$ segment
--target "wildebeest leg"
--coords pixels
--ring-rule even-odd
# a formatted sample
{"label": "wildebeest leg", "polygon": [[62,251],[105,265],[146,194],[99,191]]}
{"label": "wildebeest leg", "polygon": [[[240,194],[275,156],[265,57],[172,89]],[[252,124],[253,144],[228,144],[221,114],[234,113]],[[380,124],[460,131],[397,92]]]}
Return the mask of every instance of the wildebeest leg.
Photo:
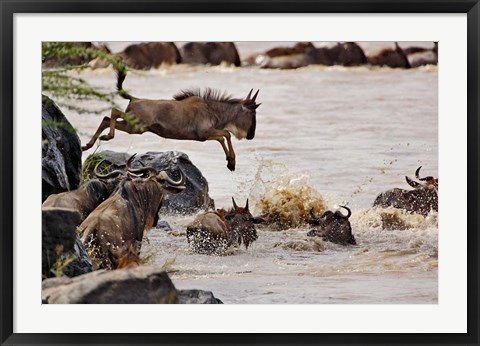
{"label": "wildebeest leg", "polygon": [[[221,144],[224,151],[226,155],[226,158],[228,162],[227,166],[231,171],[235,171],[236,159],[235,152],[234,152],[231,141],[231,135],[228,131],[224,130],[213,130],[211,135],[208,138],[208,140],[215,140],[219,142]],[[227,141],[227,147],[225,144],[225,137]]]}
{"label": "wildebeest leg", "polygon": [[108,134],[102,136],[98,139],[102,140],[107,141],[113,138],[114,138],[115,129],[116,125],[117,119],[123,115],[125,114],[116,108],[113,108],[111,114],[109,128],[110,126],[110,130]]}
{"label": "wildebeest leg", "polygon": [[99,136],[104,130],[110,126],[110,118],[108,117],[104,117],[96,132],[91,139],[86,145],[82,147],[82,151],[84,151],[90,149],[93,145]]}
{"label": "wildebeest leg", "polygon": [[[84,146],[82,148],[83,151],[87,150],[92,147],[98,137],[101,140],[109,140],[113,138],[115,129],[132,134],[140,134],[144,132],[144,130],[130,121],[118,120],[119,116],[120,118],[127,115],[115,108],[112,111],[112,117],[104,117],[99,127],[94,135],[90,141]],[[99,137],[104,130],[110,127],[110,132],[106,135]],[[112,125],[114,126],[114,130],[112,132]]]}

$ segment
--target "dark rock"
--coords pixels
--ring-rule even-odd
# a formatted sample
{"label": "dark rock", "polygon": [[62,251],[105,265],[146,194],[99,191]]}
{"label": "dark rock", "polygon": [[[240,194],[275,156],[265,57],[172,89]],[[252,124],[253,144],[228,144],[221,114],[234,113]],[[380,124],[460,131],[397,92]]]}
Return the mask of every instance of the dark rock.
{"label": "dark rock", "polygon": [[80,240],[75,226],[80,222],[81,216],[78,212],[69,209],[57,208],[42,208],[42,273],[43,277],[50,277],[64,275],[71,277],[87,273],[92,271],[92,266],[84,247]]}
{"label": "dark rock", "polygon": [[178,290],[177,295],[179,299],[179,304],[224,304],[221,300],[215,297],[212,292],[208,291],[198,290],[193,289],[191,290]]}
{"label": "dark rock", "polygon": [[178,299],[176,290],[167,273],[151,267],[137,267],[133,268],[128,268],[111,271],[100,270],[74,278],[57,278],[44,280],[42,283],[42,301],[49,304],[165,304],[178,303]]}
{"label": "dark rock", "polygon": [[237,66],[241,64],[239,55],[235,45],[233,42],[189,42],[179,49],[182,57],[182,62],[189,64],[205,64],[218,65],[223,62]]}
{"label": "dark rock", "polygon": [[211,292],[198,290],[176,290],[167,273],[157,268],[146,266],[132,268],[127,268],[110,271],[100,270],[74,278],[55,278],[44,280],[42,284],[42,303],[49,304],[178,304],[222,304]]}
{"label": "dark rock", "polygon": [[181,58],[180,53],[173,42],[146,42],[148,43],[132,44],[125,48],[122,52],[118,53],[118,56],[122,57],[127,66],[137,69],[147,69],[159,67],[163,63],[170,64],[181,63]]}
{"label": "dark rock", "polygon": [[79,186],[81,174],[81,157],[82,153],[80,140],[75,130],[60,110],[52,100],[47,97],[42,95],[42,202],[51,194],[75,189]]}
{"label": "dark rock", "polygon": [[165,231],[171,231],[173,230],[168,222],[164,221],[165,220],[161,220],[157,222],[156,228]]}
{"label": "dark rock", "polygon": [[[171,151],[166,152],[149,152],[136,156],[132,163],[132,167],[137,168],[142,167],[140,161],[147,166],[151,166],[160,171],[162,170],[166,171],[168,175],[174,179],[180,179],[179,170],[186,176],[186,189],[180,193],[176,194],[166,194],[160,209],[160,214],[165,213],[193,213],[203,209],[214,208],[214,201],[210,197],[208,193],[208,182],[197,167],[191,162],[187,155],[181,152]],[[107,164],[111,165],[110,170],[121,169],[125,169],[125,164],[130,155],[126,153],[108,151],[104,151],[96,154],[102,156]],[[92,171],[84,172],[85,176],[92,175]],[[93,170],[93,166],[88,169]]]}

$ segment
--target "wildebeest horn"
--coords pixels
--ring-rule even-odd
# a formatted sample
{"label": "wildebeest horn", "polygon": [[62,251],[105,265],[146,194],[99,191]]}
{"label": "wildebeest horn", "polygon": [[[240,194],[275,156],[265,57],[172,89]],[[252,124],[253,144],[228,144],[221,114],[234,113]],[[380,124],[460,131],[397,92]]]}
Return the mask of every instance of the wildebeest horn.
{"label": "wildebeest horn", "polygon": [[106,174],[103,174],[98,171],[98,167],[106,160],[104,159],[101,160],[101,161],[97,163],[94,169],[94,173],[96,176],[97,177],[101,179],[105,179],[109,178],[116,177],[119,175],[124,175],[125,173],[124,171],[120,170],[115,170]]}
{"label": "wildebeest horn", "polygon": [[343,217],[348,218],[350,217],[352,213],[350,209],[348,207],[344,206],[339,206],[342,208],[346,209],[348,213],[346,216]]}
{"label": "wildebeest horn", "polygon": [[250,98],[253,91],[253,87],[248,94],[245,100],[246,101],[250,101]]}
{"label": "wildebeest horn", "polygon": [[419,166],[415,172],[415,176],[416,178],[421,180],[419,174],[420,170],[422,167],[421,165],[420,168]]}
{"label": "wildebeest horn", "polygon": [[410,186],[414,188],[418,188],[422,186],[420,183],[414,181],[407,176],[405,176],[405,178],[407,182]]}
{"label": "wildebeest horn", "polygon": [[432,184],[438,183],[437,179],[431,176],[423,177],[425,178],[420,178],[419,174],[420,168],[423,166],[420,166],[417,170],[415,174],[416,178],[420,180],[421,181],[427,181],[427,183]]}
{"label": "wildebeest horn", "polygon": [[[149,166],[135,169],[130,166],[133,160],[136,155],[136,153],[135,153],[127,160],[126,165],[127,171],[134,174],[137,173],[143,174],[144,173],[149,173],[155,175],[157,174],[157,170],[154,168]],[[143,165],[144,165],[141,161],[140,163]]]}
{"label": "wildebeest horn", "polygon": [[181,178],[177,181],[175,181],[169,177],[167,173],[164,171],[162,171],[158,173],[157,178],[161,180],[165,181],[171,185],[177,187],[185,184],[186,180],[186,178],[182,171],[180,171]]}
{"label": "wildebeest horn", "polygon": [[253,97],[251,101],[253,103],[254,103],[259,92],[259,88]]}
{"label": "wildebeest horn", "polygon": [[247,197],[245,208],[247,211],[249,208],[249,202]]}
{"label": "wildebeest horn", "polygon": [[234,199],[234,197],[232,197],[232,200],[235,211],[238,207]]}

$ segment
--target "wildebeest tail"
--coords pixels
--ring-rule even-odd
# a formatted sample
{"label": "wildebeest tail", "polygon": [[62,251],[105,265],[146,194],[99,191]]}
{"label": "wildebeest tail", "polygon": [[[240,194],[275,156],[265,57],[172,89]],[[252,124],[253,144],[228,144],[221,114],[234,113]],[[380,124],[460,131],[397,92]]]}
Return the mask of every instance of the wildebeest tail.
{"label": "wildebeest tail", "polygon": [[120,96],[126,99],[132,100],[134,97],[132,96],[127,92],[123,89],[123,83],[126,77],[126,69],[124,68],[122,69],[118,69],[117,72],[117,91]]}

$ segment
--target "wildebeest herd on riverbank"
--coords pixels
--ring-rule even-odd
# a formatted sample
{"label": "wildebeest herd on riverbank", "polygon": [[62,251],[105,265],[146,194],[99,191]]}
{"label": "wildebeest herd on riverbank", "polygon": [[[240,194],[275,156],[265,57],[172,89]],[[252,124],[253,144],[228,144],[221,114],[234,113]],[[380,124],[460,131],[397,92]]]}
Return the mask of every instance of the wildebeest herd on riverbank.
{"label": "wildebeest herd on riverbank", "polygon": [[[178,48],[174,42],[145,42],[130,45],[122,51],[115,54],[130,68],[147,70],[151,68],[156,68],[163,64],[218,65],[223,63],[228,65],[241,66],[256,66],[267,69],[294,69],[310,65],[339,66],[387,66],[393,68],[413,68],[425,65],[438,65],[438,42],[433,42],[431,47],[419,47],[415,46],[402,48],[395,42],[393,47],[386,48],[367,54],[358,43],[353,42],[331,43],[319,46],[309,42],[298,42],[292,47],[276,47],[263,52],[241,57],[234,43],[230,42],[189,42]],[[93,59],[90,55],[83,55],[65,58],[53,58],[43,62],[44,69],[72,64],[88,63],[92,68],[100,68],[107,67],[109,63],[98,58]],[[96,47],[107,52],[111,51],[105,44],[95,44],[88,42],[77,43],[77,45],[85,47]]]}
{"label": "wildebeest herd on riverbank", "polygon": [[[74,210],[81,216],[75,223],[81,244],[86,248],[89,260],[93,262],[93,269],[116,269],[143,264],[141,247],[145,231],[158,225],[162,218],[162,206],[166,199],[188,193],[190,177],[182,169],[164,170],[150,163],[139,154],[124,158],[120,169],[101,157],[91,166],[92,176],[76,186],[72,185],[63,192],[47,195],[43,205],[44,211],[59,208]],[[122,88],[126,74],[119,71],[117,83],[118,94],[130,101],[125,110],[113,109],[109,116],[105,117],[89,142],[84,144],[83,151],[90,148],[98,141],[114,140],[116,130],[134,134],[140,134],[148,131],[165,138],[200,141],[214,140],[219,142],[225,154],[228,170],[235,171],[236,156],[232,144],[232,135],[238,139],[255,139],[256,115],[264,91],[246,90],[242,98],[235,98],[209,89],[203,92],[195,90],[181,91],[170,100],[147,100],[130,94]],[[196,43],[177,49],[173,43],[168,43],[169,50],[177,57],[162,58],[161,63],[203,63],[215,64],[228,61],[235,65],[256,65],[262,68],[293,68],[312,64],[354,66],[366,64],[375,65],[375,59],[366,56],[355,43],[343,43],[324,48],[307,43],[300,43],[290,48],[281,48],[241,61],[238,54],[213,54],[216,48],[212,45]],[[252,215],[247,200],[237,202],[232,197],[232,207],[227,209],[215,208],[213,203],[205,210],[195,209],[195,219],[185,229],[185,244],[189,243],[194,252],[216,255],[225,253],[226,249],[243,245],[247,250],[258,237],[269,236],[257,230],[260,225],[268,227],[272,219],[261,215]],[[431,177],[421,178],[419,166],[415,172],[416,181],[406,176],[411,189],[407,190],[396,188],[380,194],[372,204],[373,207],[392,207],[426,216],[431,210],[438,211],[438,179]],[[341,206],[342,210],[323,210],[319,213],[310,211],[303,221],[310,229],[304,236],[320,237],[325,241],[347,246],[357,244],[349,219],[353,211],[347,206]],[[378,65],[408,68],[413,67],[408,58],[401,63],[393,63],[409,55],[396,44],[395,48],[376,56]],[[139,63],[128,55],[137,48],[148,61],[148,52],[155,51],[152,44],[143,43],[123,51],[125,62],[134,68],[147,68],[158,66],[158,62]],[[438,48],[435,44],[433,49],[421,53],[436,53]],[[222,49],[228,50],[236,46],[226,43]],[[63,248],[54,246],[55,253],[62,254]],[[200,54],[203,59],[194,60],[195,54]],[[385,57],[384,63],[378,63],[380,56]],[[190,60],[185,59],[185,52],[189,52]],[[154,56],[168,56],[166,52]],[[155,49],[163,52],[159,44]]]}

